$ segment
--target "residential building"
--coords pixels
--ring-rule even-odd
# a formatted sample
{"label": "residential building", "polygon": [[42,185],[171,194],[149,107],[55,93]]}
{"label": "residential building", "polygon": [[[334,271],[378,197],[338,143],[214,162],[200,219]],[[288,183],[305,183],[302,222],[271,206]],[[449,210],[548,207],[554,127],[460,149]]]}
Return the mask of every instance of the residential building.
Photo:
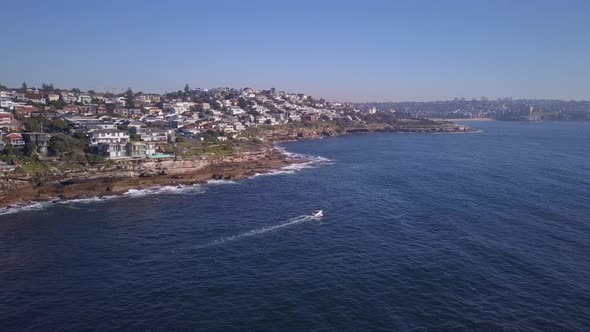
{"label": "residential building", "polygon": [[164,143],[172,141],[174,136],[174,130],[170,130],[155,128],[146,128],[140,135],[142,141],[153,142],[160,142]]}
{"label": "residential building", "polygon": [[84,104],[90,104],[92,101],[92,97],[89,95],[79,95],[77,98],[77,102]]}
{"label": "residential building", "polygon": [[101,156],[107,158],[125,158],[129,157],[127,146],[127,143],[107,142],[102,142],[97,144],[97,153]]}
{"label": "residential building", "polygon": [[234,130],[238,131],[238,132],[242,131],[246,129],[244,125],[242,123],[238,122],[237,122],[233,124]]}
{"label": "residential building", "polygon": [[11,113],[5,112],[0,112],[0,127],[6,127],[11,125],[13,120],[13,117]]}
{"label": "residential building", "polygon": [[13,147],[17,149],[21,149],[24,148],[25,144],[22,134],[18,133],[11,133],[5,136],[5,138],[7,143],[8,143]]}
{"label": "residential building", "polygon": [[45,98],[43,98],[43,94],[36,92],[28,92],[25,94],[25,98],[28,100],[26,101],[37,104],[45,104]]}
{"label": "residential building", "polygon": [[3,108],[12,110],[14,107],[19,106],[24,106],[25,104],[20,102],[16,102],[12,100],[0,100],[0,107]]}
{"label": "residential building", "polygon": [[26,102],[29,100],[26,97],[24,92],[14,92],[14,96],[13,99],[17,101]]}
{"label": "residential building", "polygon": [[30,117],[32,113],[35,113],[39,111],[39,110],[37,107],[33,106],[25,105],[27,106],[18,106],[14,107],[14,110],[16,114],[21,115],[25,117]]}
{"label": "residential building", "polygon": [[237,106],[231,106],[228,108],[228,112],[232,115],[240,115],[245,113],[245,112],[241,107]]}
{"label": "residential building", "polygon": [[45,99],[47,103],[52,102],[54,102],[59,101],[60,97],[59,94],[53,93],[46,93],[44,96]]}
{"label": "residential building", "polygon": [[126,117],[129,115],[129,109],[123,108],[118,108],[114,109],[114,114],[121,116]]}
{"label": "residential building", "polygon": [[139,100],[140,100],[143,102],[152,103],[156,103],[160,101],[161,100],[161,96],[157,94],[143,94],[139,96]]}
{"label": "residential building", "polygon": [[92,131],[89,135],[90,141],[90,145],[98,145],[102,143],[115,144],[124,144],[128,143],[130,138],[128,133],[120,130],[114,129],[99,129]]}
{"label": "residential building", "polygon": [[154,107],[144,107],[144,111],[146,114],[153,115],[158,115],[162,114],[162,110],[160,108]]}
{"label": "residential building", "polygon": [[62,99],[67,103],[72,104],[76,102],[77,102],[77,97],[74,93],[68,92],[62,92]]}
{"label": "residential building", "polygon": [[125,120],[121,125],[121,127],[135,134],[139,134],[146,125],[142,122],[134,120]]}
{"label": "residential building", "polygon": [[92,132],[98,130],[110,130],[117,129],[117,125],[113,122],[103,121],[88,121],[90,122],[86,122],[81,126],[88,132]]}
{"label": "residential building", "polygon": [[126,147],[128,156],[132,158],[144,158],[156,154],[156,144],[152,142],[129,142]]}
{"label": "residential building", "polygon": [[37,152],[41,155],[46,156],[48,153],[48,149],[50,141],[52,135],[48,133],[32,132],[22,134],[25,142],[27,143],[34,144],[37,148]]}
{"label": "residential building", "polygon": [[11,99],[15,98],[15,92],[13,91],[0,91],[0,100],[13,100]]}
{"label": "residential building", "polygon": [[180,128],[179,127],[179,132],[182,133],[189,135],[194,135],[199,133],[202,131],[194,125],[186,125]]}

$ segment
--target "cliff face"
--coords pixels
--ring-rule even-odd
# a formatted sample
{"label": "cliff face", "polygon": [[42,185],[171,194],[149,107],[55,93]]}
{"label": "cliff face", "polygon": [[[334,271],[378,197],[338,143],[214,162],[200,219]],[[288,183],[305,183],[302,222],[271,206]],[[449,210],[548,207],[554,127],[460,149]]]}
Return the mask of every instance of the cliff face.
{"label": "cliff face", "polygon": [[270,130],[266,135],[266,140],[281,141],[287,141],[303,139],[314,139],[329,136],[335,136],[362,133],[381,132],[413,132],[417,133],[458,132],[466,132],[472,130],[464,126],[459,126],[447,121],[411,120],[401,120],[393,123],[367,123],[363,124],[357,123],[344,126],[324,126],[311,124],[309,127],[300,127],[294,128],[284,127]]}

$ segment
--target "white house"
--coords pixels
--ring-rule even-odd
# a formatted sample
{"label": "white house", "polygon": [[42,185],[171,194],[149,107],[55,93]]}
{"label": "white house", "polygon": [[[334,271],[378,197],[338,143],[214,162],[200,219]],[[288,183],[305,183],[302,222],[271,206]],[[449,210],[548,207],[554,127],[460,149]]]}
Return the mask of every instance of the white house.
{"label": "white house", "polygon": [[80,103],[86,104],[90,104],[92,100],[92,97],[89,95],[80,95],[77,97],[77,101]]}
{"label": "white house", "polygon": [[97,145],[97,151],[99,155],[108,158],[125,158],[129,157],[128,149],[127,146],[128,144],[102,142]]}
{"label": "white house", "polygon": [[237,106],[230,106],[228,110],[231,115],[240,115],[245,113],[245,112],[241,107]]}
{"label": "white house", "polygon": [[233,124],[233,128],[237,131],[239,132],[244,130],[246,129],[244,125],[242,123],[238,122],[237,122]]}
{"label": "white house", "polygon": [[67,92],[62,92],[62,94],[61,96],[64,101],[65,102],[71,104],[75,103],[77,100],[76,94]]}
{"label": "white house", "polygon": [[129,134],[123,131],[115,129],[98,129],[91,132],[89,136],[90,138],[90,145],[97,145],[102,143],[115,144],[125,144],[129,142],[130,138]]}

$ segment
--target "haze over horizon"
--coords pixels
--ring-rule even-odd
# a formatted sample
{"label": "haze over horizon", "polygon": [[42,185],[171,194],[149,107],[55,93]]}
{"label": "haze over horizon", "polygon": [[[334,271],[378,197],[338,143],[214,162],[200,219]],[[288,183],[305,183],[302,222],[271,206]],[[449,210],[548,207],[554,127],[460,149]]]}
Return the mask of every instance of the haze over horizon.
{"label": "haze over horizon", "polygon": [[590,100],[590,68],[590,26],[587,22],[590,1],[497,1],[486,3],[461,0],[447,1],[325,1],[319,4],[308,0],[287,4],[268,1],[227,1],[223,4],[210,2],[169,1],[165,4],[136,1],[117,2],[111,0],[86,2],[83,7],[72,1],[4,3],[6,32],[0,67],[0,83],[15,88],[24,81],[32,87],[51,82],[57,87],[124,91],[128,86],[137,91],[160,92],[180,90],[187,82],[191,87],[211,88],[217,86],[267,88],[305,93],[331,100],[360,102],[371,101],[423,101],[461,98],[498,97]]}

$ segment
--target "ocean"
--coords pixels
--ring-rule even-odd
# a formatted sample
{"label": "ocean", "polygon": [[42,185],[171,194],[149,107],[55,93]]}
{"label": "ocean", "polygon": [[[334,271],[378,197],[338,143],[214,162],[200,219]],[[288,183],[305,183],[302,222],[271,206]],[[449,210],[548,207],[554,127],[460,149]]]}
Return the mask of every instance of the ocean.
{"label": "ocean", "polygon": [[[468,134],[381,134],[359,135],[283,144],[287,152],[315,157],[311,162],[238,182],[215,181],[205,185],[132,191],[123,197],[38,205],[0,216],[0,330],[189,330],[212,331],[245,330],[259,331],[468,330],[494,331],[513,330],[539,331],[590,330],[590,123],[546,122],[480,122],[468,124],[482,131]],[[318,221],[309,215],[316,209],[324,209],[324,217]]]}

